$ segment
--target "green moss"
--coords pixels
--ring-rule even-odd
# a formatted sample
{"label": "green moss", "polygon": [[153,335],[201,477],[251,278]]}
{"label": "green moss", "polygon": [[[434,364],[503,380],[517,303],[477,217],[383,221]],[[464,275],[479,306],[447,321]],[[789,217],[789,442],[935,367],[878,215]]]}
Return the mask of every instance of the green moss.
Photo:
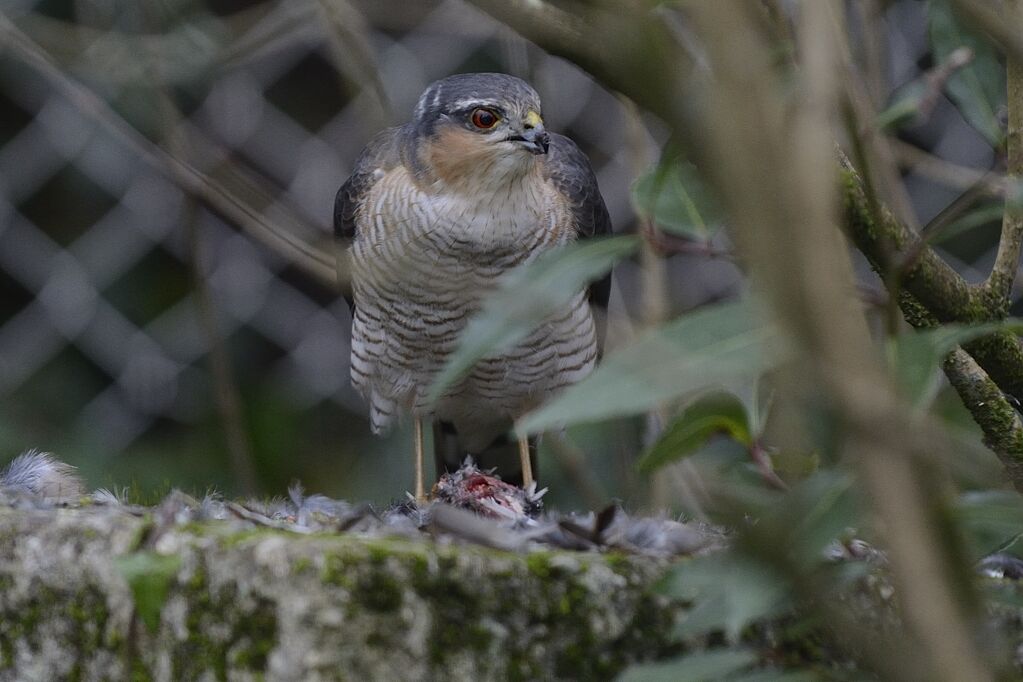
{"label": "green moss", "polygon": [[624,577],[631,577],[635,572],[634,567],[627,554],[619,552],[610,552],[604,556],[604,561],[609,568],[617,575]]}
{"label": "green moss", "polygon": [[867,199],[863,192],[861,181],[857,173],[844,167],[840,173],[840,178],[842,189],[843,206],[848,226],[853,237],[858,243],[864,237],[872,241],[877,241],[881,235],[877,225],[871,213],[866,207]]}
{"label": "green moss", "polygon": [[[658,654],[673,622],[640,612],[618,640],[610,640],[604,632],[608,621],[635,610],[636,590],[594,596],[588,571],[601,570],[598,582],[608,577],[604,562],[635,586],[649,581],[648,568],[623,556],[601,557],[551,551],[520,554],[474,547],[446,546],[388,538],[368,540],[351,536],[300,537],[272,530],[232,534],[227,524],[205,524],[182,554],[182,566],[194,567],[186,574],[175,572],[167,598],[183,606],[184,641],[172,636],[167,613],[153,636],[136,625],[134,644],[127,630],[112,627],[106,604],[99,592],[58,596],[77,633],[70,646],[81,652],[79,676],[89,670],[88,658],[98,649],[116,650],[132,679],[150,679],[155,646],[169,654],[171,679],[224,678],[242,670],[259,678],[281,636],[274,597],[264,595],[270,573],[255,565],[254,583],[248,573],[236,577],[220,564],[226,553],[249,562],[259,539],[272,534],[289,542],[285,574],[302,574],[301,582],[320,580],[328,587],[322,597],[348,610],[342,629],[348,660],[388,660],[396,650],[409,655],[409,605],[416,605],[415,626],[428,618],[423,657],[428,677],[449,676],[453,665],[472,660],[482,678],[541,679],[556,673],[571,679],[608,679],[636,656]],[[37,631],[49,621],[56,593],[33,590],[33,602],[20,610],[16,629],[0,628],[0,663],[12,666],[20,637],[30,637],[38,649]],[[650,602],[651,611],[666,611],[663,603]]]}
{"label": "green moss", "polygon": [[353,588],[355,583],[349,569],[349,563],[340,554],[329,554],[324,557],[324,564],[320,574],[320,579],[322,583],[329,585],[335,585],[349,590]]}
{"label": "green moss", "polygon": [[253,671],[265,670],[268,657],[276,643],[278,626],[274,604],[265,600],[259,600],[255,610],[239,620],[232,642],[238,643],[233,650],[232,661],[234,666]]}
{"label": "green moss", "polygon": [[140,656],[133,656],[131,660],[130,673],[132,682],[150,682],[153,678],[149,670]]}
{"label": "green moss", "polygon": [[527,555],[526,560],[526,564],[530,574],[535,577],[541,580],[548,580],[551,576],[550,552],[536,551]]}
{"label": "green moss", "polygon": [[195,679],[205,671],[213,672],[217,680],[227,679],[227,670],[240,668],[255,671],[265,670],[267,658],[277,641],[278,625],[275,604],[267,599],[257,597],[252,608],[240,608],[231,585],[226,585],[215,592],[208,584],[206,566],[200,565],[193,576],[182,587],[189,609],[186,617],[187,639],[173,650],[172,660],[175,679]]}
{"label": "green moss", "polygon": [[395,611],[403,604],[403,588],[396,578],[390,575],[387,569],[381,567],[379,570],[371,571],[367,575],[360,579],[353,593],[357,603],[372,611],[385,613]]}
{"label": "green moss", "polygon": [[[5,618],[0,631],[0,669],[7,669],[14,665],[16,653],[19,646],[27,648],[31,652],[41,652],[44,638],[54,637],[53,623],[67,618],[62,644],[75,653],[75,663],[63,679],[73,680],[82,679],[82,662],[94,658],[98,651],[107,647],[104,637],[110,616],[105,596],[94,585],[88,584],[67,591],[40,583],[28,587],[31,597],[29,601],[18,605],[17,618]],[[7,577],[5,589],[10,589],[14,583]]]}
{"label": "green moss", "polygon": [[6,636],[0,633],[0,670],[6,670],[13,667],[15,660],[15,652],[13,640]]}

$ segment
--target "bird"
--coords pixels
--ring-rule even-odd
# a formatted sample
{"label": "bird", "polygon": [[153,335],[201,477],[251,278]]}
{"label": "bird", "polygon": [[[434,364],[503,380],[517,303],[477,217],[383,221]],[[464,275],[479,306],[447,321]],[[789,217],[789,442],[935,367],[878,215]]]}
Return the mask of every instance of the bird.
{"label": "bird", "polygon": [[505,272],[579,239],[611,235],[611,221],[588,158],[570,138],[545,129],[538,92],[522,79],[502,73],[468,73],[446,77],[430,84],[420,96],[408,123],[380,131],[364,148],[334,200],[334,228],[339,244],[339,267],[351,277],[351,381],[368,404],[371,431],[385,433],[403,414],[413,416],[416,500],[425,501],[423,475],[424,423],[432,424],[437,474],[458,469],[466,455],[527,487],[534,483],[535,440],[510,436],[513,421],[561,389],[590,374],[598,357],[599,335],[592,306],[606,308],[611,275],[577,293],[569,306],[544,320],[525,339],[504,351],[486,356],[432,403],[428,396],[433,380],[457,348],[460,333]]}

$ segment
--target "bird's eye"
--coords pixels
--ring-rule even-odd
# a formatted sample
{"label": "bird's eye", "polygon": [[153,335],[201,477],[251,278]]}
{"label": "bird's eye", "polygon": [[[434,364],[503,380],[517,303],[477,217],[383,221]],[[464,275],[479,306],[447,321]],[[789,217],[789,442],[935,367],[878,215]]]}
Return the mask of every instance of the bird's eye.
{"label": "bird's eye", "polygon": [[498,115],[494,111],[484,108],[477,108],[472,112],[471,119],[472,124],[480,129],[491,129],[498,123],[499,119]]}

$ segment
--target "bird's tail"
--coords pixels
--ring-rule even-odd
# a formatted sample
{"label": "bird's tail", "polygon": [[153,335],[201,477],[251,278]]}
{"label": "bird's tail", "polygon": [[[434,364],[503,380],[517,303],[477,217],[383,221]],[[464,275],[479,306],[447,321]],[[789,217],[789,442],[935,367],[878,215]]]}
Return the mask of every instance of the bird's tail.
{"label": "bird's tail", "polygon": [[[435,463],[438,477],[445,472],[454,472],[461,467],[466,457],[471,455],[481,470],[495,469],[502,480],[517,486],[522,486],[522,475],[518,443],[510,434],[501,435],[488,446],[479,452],[469,452],[462,443],[453,424],[449,422],[437,421],[433,425]],[[530,460],[534,479],[538,478],[537,449],[536,437],[529,437]]]}

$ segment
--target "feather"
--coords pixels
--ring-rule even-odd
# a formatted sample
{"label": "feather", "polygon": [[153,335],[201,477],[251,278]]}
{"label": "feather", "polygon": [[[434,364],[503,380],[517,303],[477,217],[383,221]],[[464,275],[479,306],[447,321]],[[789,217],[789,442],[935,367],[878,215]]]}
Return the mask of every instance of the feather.
{"label": "feather", "polygon": [[17,494],[27,494],[49,500],[71,500],[81,496],[84,490],[82,480],[77,476],[75,467],[57,460],[51,454],[32,449],[25,452],[14,459],[0,474],[0,491]]}

